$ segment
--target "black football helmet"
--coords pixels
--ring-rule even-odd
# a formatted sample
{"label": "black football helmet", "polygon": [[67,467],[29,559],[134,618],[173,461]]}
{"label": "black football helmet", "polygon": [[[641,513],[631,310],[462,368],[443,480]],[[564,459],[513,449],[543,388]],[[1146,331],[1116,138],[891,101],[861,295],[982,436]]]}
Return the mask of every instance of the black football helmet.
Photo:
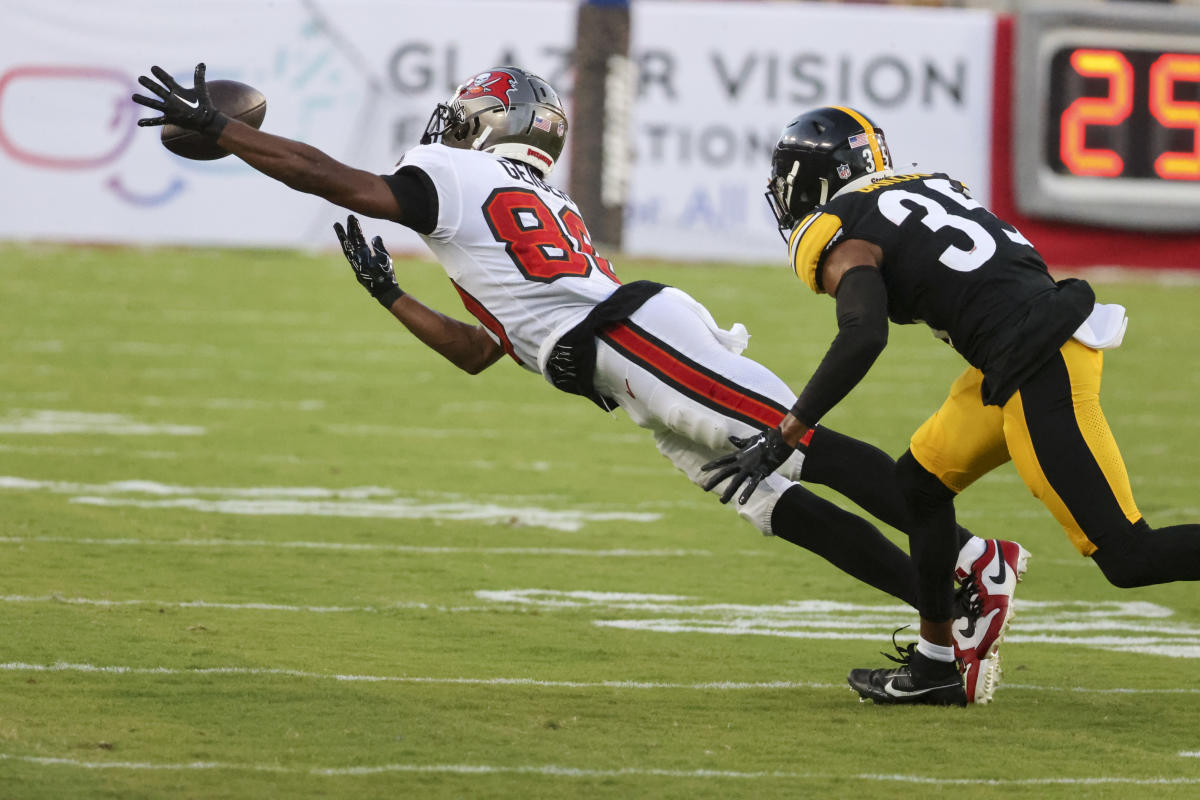
{"label": "black football helmet", "polygon": [[548,176],[563,150],[567,128],[566,112],[554,89],[542,78],[516,67],[505,66],[478,73],[459,87],[448,102],[438,104],[430,119],[420,143],[427,144],[438,141],[450,147],[480,150],[529,164]]}
{"label": "black football helmet", "polygon": [[797,116],[785,126],[773,152],[771,174],[766,195],[785,241],[796,224],[815,208],[825,203],[839,190],[852,183],[867,182],[892,175],[892,159],[882,131],[861,113],[847,107],[822,107]]}

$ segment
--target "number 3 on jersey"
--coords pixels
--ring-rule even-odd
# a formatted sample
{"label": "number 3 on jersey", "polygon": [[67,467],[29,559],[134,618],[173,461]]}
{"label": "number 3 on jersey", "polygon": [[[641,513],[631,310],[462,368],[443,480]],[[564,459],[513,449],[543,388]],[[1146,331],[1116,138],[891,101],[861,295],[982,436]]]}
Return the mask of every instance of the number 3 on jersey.
{"label": "number 3 on jersey", "polygon": [[[929,197],[901,189],[894,189],[881,193],[878,203],[880,211],[889,221],[899,227],[917,207],[926,211],[920,222],[933,233],[949,226],[966,235],[971,243],[970,250],[951,245],[940,254],[939,262],[956,271],[968,272],[979,268],[995,254],[998,245],[990,232],[975,221],[956,213]],[[953,188],[947,179],[926,179],[921,183],[954,203],[961,210],[968,212],[983,208],[980,203]],[[1012,226],[997,220],[1006,236],[1013,242],[1033,247],[1031,243]]]}
{"label": "number 3 on jersey", "polygon": [[565,205],[556,215],[535,192],[526,189],[504,188],[493,191],[482,207],[482,212],[496,240],[505,243],[506,250],[516,266],[528,280],[548,283],[563,277],[586,277],[594,267],[619,284],[610,262],[596,254],[584,221],[573,209]]}

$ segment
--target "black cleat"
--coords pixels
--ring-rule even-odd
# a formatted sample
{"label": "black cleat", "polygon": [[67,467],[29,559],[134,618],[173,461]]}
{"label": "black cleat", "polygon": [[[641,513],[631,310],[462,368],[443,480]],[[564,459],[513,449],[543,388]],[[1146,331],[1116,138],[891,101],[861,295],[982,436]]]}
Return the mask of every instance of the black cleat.
{"label": "black cleat", "polygon": [[962,677],[955,662],[942,662],[931,659],[918,652],[914,643],[904,648],[896,647],[900,657],[883,654],[888,658],[900,664],[899,668],[856,669],[849,672],[848,683],[860,696],[861,702],[870,699],[879,704],[915,704],[967,706],[967,697]]}

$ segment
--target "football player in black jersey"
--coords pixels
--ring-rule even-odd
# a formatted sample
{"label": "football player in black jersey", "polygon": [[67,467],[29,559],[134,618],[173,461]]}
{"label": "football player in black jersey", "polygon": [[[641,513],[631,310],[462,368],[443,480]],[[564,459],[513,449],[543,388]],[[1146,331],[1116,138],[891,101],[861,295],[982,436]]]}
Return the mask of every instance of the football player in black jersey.
{"label": "football player in black jersey", "polygon": [[[769,473],[864,376],[887,343],[888,323],[925,322],[969,362],[942,407],[914,433],[909,450],[897,461],[897,474],[911,511],[910,550],[919,575],[920,639],[903,651],[899,669],[852,670],[849,681],[862,697],[889,703],[958,703],[950,621],[956,553],[954,497],[982,475],[1011,459],[1028,488],[1047,506],[1081,554],[1092,557],[1110,582],[1121,588],[1200,578],[1200,524],[1151,529],[1134,502],[1126,469],[1098,402],[1104,350],[1120,344],[1127,324],[1122,306],[1096,304],[1092,288],[1082,280],[1054,281],[1034,245],[972,198],[965,185],[945,174],[895,174],[884,135],[866,116],[848,107],[826,107],[804,113],[787,124],[775,148],[767,195],[787,241],[792,268],[811,290],[836,299],[838,334],[781,426],[743,443],[740,452],[705,465],[737,485]],[[1024,550],[996,562],[1001,573],[1024,562]]]}

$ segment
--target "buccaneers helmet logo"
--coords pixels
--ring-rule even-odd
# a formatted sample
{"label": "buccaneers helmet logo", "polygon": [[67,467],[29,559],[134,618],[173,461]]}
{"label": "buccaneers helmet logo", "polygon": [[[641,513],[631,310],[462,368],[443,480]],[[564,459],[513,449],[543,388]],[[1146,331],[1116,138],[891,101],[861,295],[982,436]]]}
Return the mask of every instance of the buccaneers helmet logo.
{"label": "buccaneers helmet logo", "polygon": [[491,97],[500,102],[506,113],[510,110],[510,95],[517,90],[518,84],[515,78],[507,72],[501,71],[479,73],[460,88],[457,100],[463,101],[481,97]]}

